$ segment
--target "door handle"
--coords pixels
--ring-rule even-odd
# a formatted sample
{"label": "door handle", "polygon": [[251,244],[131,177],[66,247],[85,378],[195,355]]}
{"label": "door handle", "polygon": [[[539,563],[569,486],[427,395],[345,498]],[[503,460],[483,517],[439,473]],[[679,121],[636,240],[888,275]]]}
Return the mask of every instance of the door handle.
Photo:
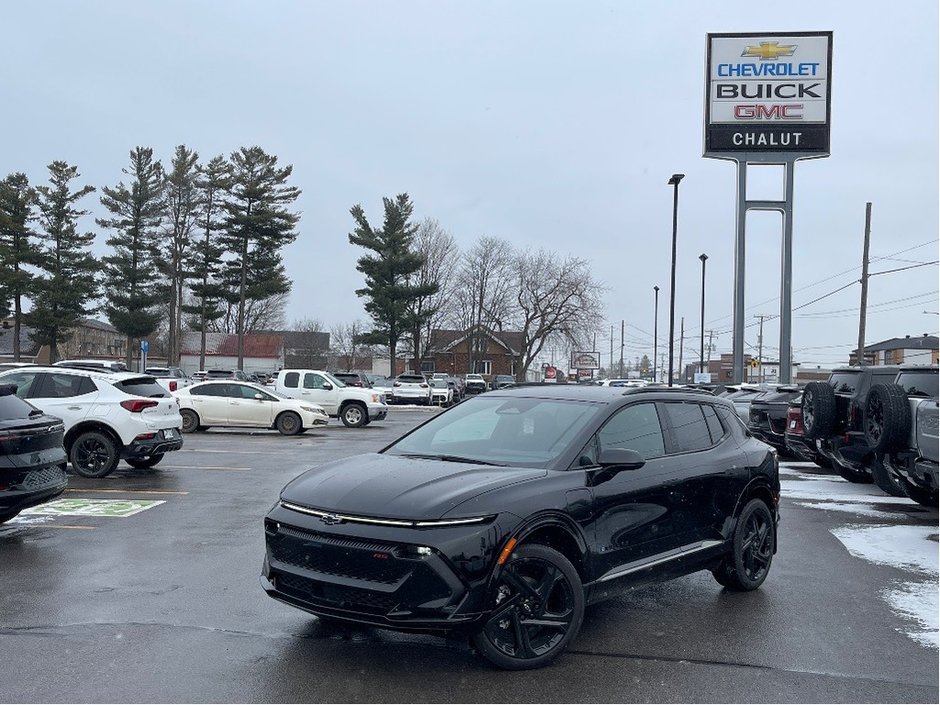
{"label": "door handle", "polygon": [[68,406],[67,409],[70,410],[81,410],[82,407],[80,406]]}

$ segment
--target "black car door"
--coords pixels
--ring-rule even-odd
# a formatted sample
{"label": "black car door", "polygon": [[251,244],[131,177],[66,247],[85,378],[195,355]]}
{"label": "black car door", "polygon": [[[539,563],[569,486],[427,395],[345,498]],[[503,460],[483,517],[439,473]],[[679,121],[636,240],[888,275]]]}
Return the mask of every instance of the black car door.
{"label": "black car door", "polygon": [[666,439],[667,451],[674,464],[670,500],[673,513],[673,529],[681,538],[680,543],[690,546],[700,542],[721,540],[725,522],[733,513],[734,506],[747,475],[747,465],[738,446],[725,432],[712,405],[686,401],[671,401],[660,404],[666,418]]}
{"label": "black car door", "polygon": [[599,577],[614,577],[627,566],[677,548],[671,509],[672,495],[677,478],[674,469],[674,460],[666,455],[666,448],[657,405],[651,401],[628,405],[617,410],[596,434],[596,453],[608,448],[625,448],[637,451],[647,460],[644,466],[635,470],[623,470],[611,477],[601,470],[589,471],[588,476],[594,502],[594,530],[596,546],[595,574]]}

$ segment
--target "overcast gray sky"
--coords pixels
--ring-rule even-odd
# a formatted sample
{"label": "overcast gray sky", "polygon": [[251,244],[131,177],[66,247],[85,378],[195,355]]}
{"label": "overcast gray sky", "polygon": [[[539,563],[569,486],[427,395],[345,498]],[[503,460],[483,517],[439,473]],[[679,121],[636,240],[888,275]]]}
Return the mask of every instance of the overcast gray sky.
{"label": "overcast gray sky", "polygon": [[[794,305],[803,304],[859,277],[866,201],[873,201],[872,252],[874,272],[938,259],[938,14],[936,0],[876,2],[458,2],[54,2],[4,3],[2,147],[0,171],[25,171],[35,183],[46,178],[45,165],[58,158],[78,165],[85,181],[97,186],[116,184],[133,145],[152,146],[166,164],[176,144],[186,143],[206,158],[256,143],[294,166],[294,183],[302,188],[300,237],[284,254],[294,286],[287,318],[317,317],[327,325],[366,318],[354,290],[363,284],[354,262],[361,253],[348,243],[351,205],[361,203],[374,223],[381,220],[381,197],[408,191],[416,205],[416,217],[434,217],[467,249],[482,234],[504,238],[517,246],[575,254],[591,262],[597,278],[607,284],[607,320],[599,324],[598,349],[607,352],[609,327],[627,321],[627,357],[639,356],[652,347],[653,285],[661,287],[659,331],[663,349],[668,323],[672,190],[665,182],[674,171],[687,174],[680,191],[676,325],[686,316],[687,362],[698,349],[701,253],[708,253],[706,327],[719,332],[717,350],[730,352],[735,170],[731,163],[701,158],[706,32],[834,31],[831,158],[800,163],[796,170],[794,234]],[[871,278],[867,342],[937,331],[938,287],[936,265]],[[824,365],[844,363],[857,338],[860,287],[856,285],[794,313],[793,343],[796,361]],[[747,315],[778,313],[780,220],[769,213],[749,217]],[[779,332],[775,320],[764,325],[765,357],[776,356]],[[773,197],[773,179],[763,178],[751,197]],[[757,346],[756,326],[746,332],[747,343]],[[96,196],[85,205],[101,213]]]}

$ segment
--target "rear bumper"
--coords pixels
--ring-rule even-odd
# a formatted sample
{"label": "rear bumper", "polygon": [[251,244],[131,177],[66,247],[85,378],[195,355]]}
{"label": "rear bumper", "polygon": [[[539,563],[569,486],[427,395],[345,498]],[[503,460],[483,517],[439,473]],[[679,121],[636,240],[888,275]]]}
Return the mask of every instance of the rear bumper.
{"label": "rear bumper", "polygon": [[930,460],[916,456],[912,453],[898,453],[884,459],[885,464],[897,475],[907,482],[917,487],[935,492],[940,488],[940,482],[938,482],[938,464]]}
{"label": "rear bumper", "polygon": [[160,431],[156,432],[156,437],[151,439],[136,439],[122,449],[121,456],[122,459],[145,457],[169,452],[179,450],[183,445],[183,440],[179,429],[173,429],[175,433],[173,438],[160,438],[164,435],[165,431]]}
{"label": "rear bumper", "polygon": [[818,453],[816,448],[815,441],[806,440],[805,437],[800,435],[786,434],[785,441],[787,450],[801,459],[805,461],[814,461]]}

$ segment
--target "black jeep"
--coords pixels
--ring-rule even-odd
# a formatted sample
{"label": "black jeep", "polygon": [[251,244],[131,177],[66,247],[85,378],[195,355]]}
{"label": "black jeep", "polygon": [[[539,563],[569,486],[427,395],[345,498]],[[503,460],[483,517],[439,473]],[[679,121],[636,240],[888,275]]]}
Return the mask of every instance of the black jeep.
{"label": "black jeep", "polygon": [[817,448],[822,455],[832,462],[834,469],[847,481],[859,483],[874,482],[887,493],[896,496],[905,496],[904,488],[877,457],[865,431],[865,410],[870,391],[875,387],[893,384],[899,371],[899,366],[875,366],[871,367],[846,367],[834,369],[827,382],[810,382],[803,391],[803,419],[806,439],[818,441]]}

